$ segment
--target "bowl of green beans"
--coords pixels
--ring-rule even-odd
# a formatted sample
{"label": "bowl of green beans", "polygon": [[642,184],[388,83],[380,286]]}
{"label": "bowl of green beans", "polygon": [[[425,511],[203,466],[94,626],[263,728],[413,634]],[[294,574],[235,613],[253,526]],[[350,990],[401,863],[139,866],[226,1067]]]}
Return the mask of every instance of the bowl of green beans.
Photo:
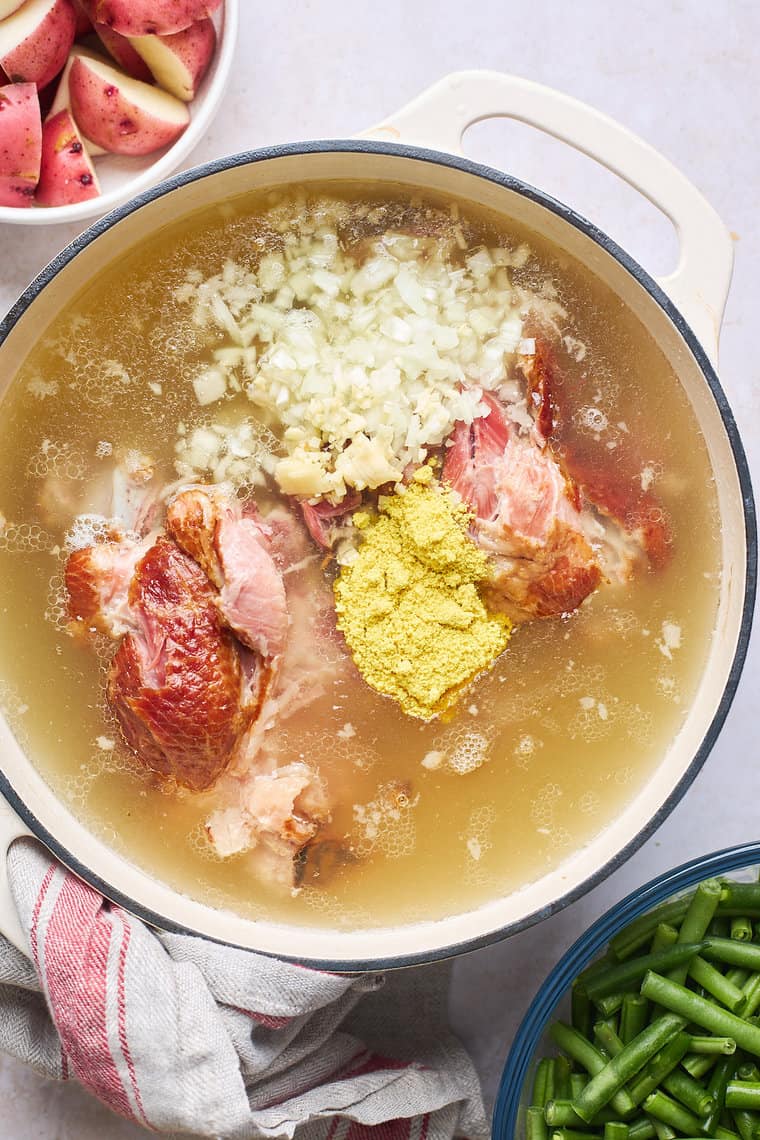
{"label": "bowl of green beans", "polygon": [[545,980],[519,1028],[503,1072],[492,1123],[495,1140],[760,1140],[760,842],[713,853],[665,873],[609,910],[569,950]]}

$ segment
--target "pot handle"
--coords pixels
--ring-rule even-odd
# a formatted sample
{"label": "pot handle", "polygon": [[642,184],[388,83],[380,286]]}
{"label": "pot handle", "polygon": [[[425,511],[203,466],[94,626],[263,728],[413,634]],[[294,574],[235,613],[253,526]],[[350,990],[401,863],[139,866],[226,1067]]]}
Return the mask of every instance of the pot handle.
{"label": "pot handle", "polygon": [[563,141],[602,164],[644,194],[674,224],[679,242],[679,262],[674,272],[658,282],[687,320],[714,364],[717,360],[719,333],[732,273],[733,247],[730,234],[717,213],[697,189],[668,159],[624,126],[581,101],[527,79],[486,70],[466,70],[447,75],[379,125],[362,133],[361,137],[411,144],[461,154],[461,138],[469,126],[488,118],[507,117],[527,123]]}
{"label": "pot handle", "polygon": [[7,869],[7,858],[10,847],[17,838],[33,835],[15,813],[5,799],[0,794],[0,934],[26,956],[30,958],[30,949],[27,935],[21,925],[10,888]]}

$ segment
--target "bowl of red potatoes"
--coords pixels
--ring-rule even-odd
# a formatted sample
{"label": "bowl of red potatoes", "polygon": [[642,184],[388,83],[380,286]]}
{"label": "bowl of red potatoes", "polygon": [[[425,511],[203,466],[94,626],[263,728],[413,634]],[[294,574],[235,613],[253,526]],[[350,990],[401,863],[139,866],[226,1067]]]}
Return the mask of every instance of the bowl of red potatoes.
{"label": "bowl of red potatoes", "polygon": [[0,0],[0,222],[30,224],[76,221],[101,214],[161,180],[183,161],[204,132],[219,104],[230,73],[237,31],[237,0]]}

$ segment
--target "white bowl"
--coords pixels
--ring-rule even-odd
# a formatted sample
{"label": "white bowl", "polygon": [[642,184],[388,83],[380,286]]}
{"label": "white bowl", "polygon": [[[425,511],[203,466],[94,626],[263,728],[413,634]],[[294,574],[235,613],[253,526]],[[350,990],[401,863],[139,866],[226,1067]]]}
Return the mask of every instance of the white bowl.
{"label": "white bowl", "polygon": [[117,205],[133,197],[159,182],[177,168],[196,145],[216,113],[229,79],[237,38],[239,14],[239,0],[224,0],[224,4],[214,18],[218,36],[218,43],[214,58],[194,100],[189,104],[190,122],[187,128],[172,146],[156,154],[138,157],[104,155],[94,160],[102,191],[98,197],[66,206],[24,208],[0,206],[0,223],[27,225],[45,225],[75,222],[105,214]]}

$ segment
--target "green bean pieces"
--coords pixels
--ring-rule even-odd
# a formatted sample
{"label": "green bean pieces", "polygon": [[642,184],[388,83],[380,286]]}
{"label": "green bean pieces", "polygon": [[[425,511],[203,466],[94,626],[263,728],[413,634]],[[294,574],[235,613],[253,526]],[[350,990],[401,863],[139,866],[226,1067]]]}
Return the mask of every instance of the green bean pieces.
{"label": "green bean pieces", "polygon": [[690,1047],[690,1038],[688,1034],[681,1032],[671,1039],[650,1061],[631,1082],[629,1086],[629,1092],[634,1102],[638,1105],[661,1085],[663,1081],[679,1064]]}
{"label": "green bean pieces", "polygon": [[543,1059],[535,1069],[531,1104],[525,1115],[525,1135],[514,1140],[760,1140],[760,881],[743,885],[710,878],[688,893],[636,919],[612,938],[606,952],[578,975],[567,998],[572,1024],[557,1020],[548,1031],[558,1056]]}
{"label": "green bean pieces", "polygon": [[746,1005],[746,998],[740,989],[736,986],[723,974],[703,958],[697,956],[688,964],[688,973],[705,991],[714,997],[732,1012],[741,1013]]}
{"label": "green bean pieces", "polygon": [[736,1042],[733,1038],[727,1037],[714,1037],[692,1036],[690,1043],[690,1052],[700,1054],[718,1054],[731,1055],[736,1052]]}
{"label": "green bean pieces", "polygon": [[[585,984],[585,990],[591,1001],[597,1004],[601,998],[625,990],[627,986],[638,985],[646,972],[650,970],[661,973],[683,965],[687,967],[702,949],[702,942],[679,943],[656,952],[627,960],[598,974]],[[760,955],[760,946],[755,947]]]}
{"label": "green bean pieces", "polygon": [[[709,879],[699,884],[692,898],[679,930],[678,944],[698,942],[702,940],[712,920],[721,897],[722,891],[721,883],[714,879]],[[676,966],[668,975],[673,981],[684,984],[688,973],[688,964],[684,963]]]}
{"label": "green bean pieces", "polygon": [[741,942],[731,939],[709,937],[704,940],[702,951],[703,957],[716,961],[747,968],[754,971],[760,970],[760,945],[753,943]]}
{"label": "green bean pieces", "polygon": [[760,1109],[760,1083],[752,1081],[740,1081],[729,1081],[726,1091],[725,1103],[728,1108],[732,1108],[756,1110]]}
{"label": "green bean pieces", "polygon": [[[561,1022],[554,1022],[549,1031],[555,1043],[569,1056],[594,1076],[605,1068],[606,1061],[602,1053],[572,1028]],[[611,1099],[612,1106],[623,1116],[630,1114],[635,1107],[629,1095],[623,1090],[619,1090]]]}
{"label": "green bean pieces", "polygon": [[760,1028],[715,1005],[675,982],[650,972],[644,978],[641,991],[644,996],[684,1018],[723,1036],[733,1037],[739,1046],[756,1056],[760,1056]]}
{"label": "green bean pieces", "polygon": [[533,1087],[532,1105],[543,1108],[547,1102],[554,1097],[554,1070],[555,1064],[554,1059],[546,1058],[540,1060],[536,1068]]}
{"label": "green bean pieces", "polygon": [[751,942],[753,937],[753,926],[751,920],[746,916],[736,916],[731,919],[730,926],[730,939],[746,942]]}
{"label": "green bean pieces", "polygon": [[610,1101],[637,1072],[653,1057],[656,1052],[682,1029],[686,1023],[681,1017],[666,1014],[656,1020],[615,1056],[596,1074],[573,1103],[573,1107],[580,1117],[588,1122],[592,1120],[596,1113]]}
{"label": "green bean pieces", "polygon": [[630,957],[649,940],[660,924],[677,923],[681,921],[689,908],[690,902],[688,896],[664,904],[636,919],[610,940],[610,952],[617,961],[622,961]]}
{"label": "green bean pieces", "polygon": [[649,1003],[644,997],[638,994],[625,994],[620,1013],[619,1036],[624,1045],[628,1043],[644,1029],[649,1018]]}
{"label": "green bean pieces", "polygon": [[733,1075],[737,1064],[735,1057],[728,1056],[720,1059],[713,1070],[707,1090],[711,1101],[711,1107],[704,1117],[703,1129],[710,1134],[714,1134],[724,1111],[727,1088],[730,1079]]}
{"label": "green bean pieces", "polygon": [[530,1106],[526,1112],[526,1140],[547,1140],[549,1134],[547,1125],[544,1116],[544,1109],[539,1106]]}

